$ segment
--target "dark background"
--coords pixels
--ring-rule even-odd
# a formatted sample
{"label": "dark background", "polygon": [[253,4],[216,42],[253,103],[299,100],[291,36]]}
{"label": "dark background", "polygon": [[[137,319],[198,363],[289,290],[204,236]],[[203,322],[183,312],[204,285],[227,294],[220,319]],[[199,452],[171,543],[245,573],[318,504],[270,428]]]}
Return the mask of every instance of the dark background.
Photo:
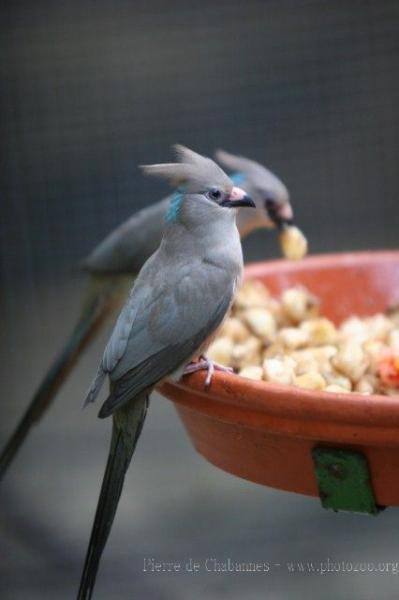
{"label": "dark background", "polygon": [[[219,147],[257,159],[271,167],[288,184],[299,224],[307,234],[313,252],[398,246],[399,5],[397,1],[265,1],[177,2],[133,1],[27,2],[0,2],[0,104],[1,278],[2,340],[1,440],[5,440],[53,355],[67,335],[78,310],[85,282],[74,265],[112,228],[137,209],[157,200],[168,191],[161,184],[141,178],[136,164],[170,160],[170,145],[179,141],[206,155]],[[376,519],[322,512],[317,501],[262,488],[220,472],[195,455],[170,404],[158,396],[153,405],[103,561],[96,599],[232,598],[312,598],[351,599],[397,598],[399,575],[293,575],[278,569],[269,575],[143,575],[143,556],[186,560],[190,556],[283,562],[291,560],[399,560],[397,508],[388,510]],[[50,414],[34,432],[0,491],[1,557],[0,567],[2,599],[72,599],[79,577],[108,445],[109,423],[97,422],[94,411],[80,411],[80,405],[106,340],[105,334],[72,377]],[[274,234],[258,232],[244,243],[246,259],[261,259],[279,254]]]}

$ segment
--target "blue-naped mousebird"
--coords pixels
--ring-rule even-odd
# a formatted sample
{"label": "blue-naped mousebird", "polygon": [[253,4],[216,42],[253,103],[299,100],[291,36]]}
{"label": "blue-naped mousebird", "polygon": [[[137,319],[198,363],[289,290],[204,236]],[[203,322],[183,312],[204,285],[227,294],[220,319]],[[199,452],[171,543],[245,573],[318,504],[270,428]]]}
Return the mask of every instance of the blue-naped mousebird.
{"label": "blue-naped mousebird", "polygon": [[239,207],[255,207],[254,203],[242,189],[236,186],[215,162],[184,147],[176,146],[179,162],[142,167],[146,173],[166,178],[179,189],[172,200],[166,213],[164,234],[159,247],[141,269],[109,340],[96,376],[87,396],[86,404],[95,400],[106,377],[110,383],[110,392],[99,413],[100,418],[113,417],[113,429],[110,450],[78,594],[78,600],[91,598],[100,559],[112,525],[123,486],[124,478],[141,432],[147,411],[149,394],[158,383],[167,378],[178,379],[185,371],[187,364],[196,359],[198,368],[211,369],[212,363],[203,357],[207,344],[223,321],[233,300],[235,290],[241,280],[243,262],[240,238],[236,223],[236,214]]}

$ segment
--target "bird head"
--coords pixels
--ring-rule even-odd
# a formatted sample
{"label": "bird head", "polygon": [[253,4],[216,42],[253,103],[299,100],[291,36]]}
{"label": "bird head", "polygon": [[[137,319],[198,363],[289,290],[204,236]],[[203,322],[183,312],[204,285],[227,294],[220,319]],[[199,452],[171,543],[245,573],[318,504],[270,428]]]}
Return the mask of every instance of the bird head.
{"label": "bird head", "polygon": [[263,227],[281,229],[288,224],[292,224],[293,218],[293,213],[287,188],[271,171],[255,161],[228,153],[219,149],[215,154],[217,161],[235,173],[230,177],[242,186],[248,193],[256,205],[256,211],[241,211],[237,220],[237,225],[243,237],[255,229]]}
{"label": "bird head", "polygon": [[234,217],[237,207],[251,207],[255,208],[255,204],[244,190],[236,186],[221,168],[212,159],[203,156],[181,145],[174,146],[177,156],[177,162],[163,164],[145,165],[141,167],[144,173],[165,178],[178,190],[172,197],[169,209],[166,214],[166,222],[170,224],[181,223],[187,225],[191,223],[196,224],[212,221],[229,213]]}

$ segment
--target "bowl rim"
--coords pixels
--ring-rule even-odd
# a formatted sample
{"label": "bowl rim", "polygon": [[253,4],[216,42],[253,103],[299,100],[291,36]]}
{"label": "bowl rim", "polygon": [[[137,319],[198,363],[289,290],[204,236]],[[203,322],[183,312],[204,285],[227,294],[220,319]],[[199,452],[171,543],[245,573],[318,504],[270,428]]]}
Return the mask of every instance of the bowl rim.
{"label": "bowl rim", "polygon": [[[199,372],[186,376],[178,382],[164,382],[161,388],[178,403],[201,410],[201,403],[193,402],[193,394],[202,401],[209,400],[217,407],[229,405],[239,411],[248,411],[273,417],[304,420],[305,415],[307,421],[329,422],[368,427],[377,426],[393,428],[399,426],[399,396],[386,396],[374,394],[367,395],[358,393],[336,393],[308,390],[291,386],[247,379],[235,374],[216,371],[211,384],[206,390],[204,387],[205,373]],[[302,269],[311,270],[327,265],[361,265],[397,261],[399,266],[399,251],[394,250],[358,251],[314,255],[301,260]],[[260,274],[274,273],[277,267],[281,273],[292,270],[292,261],[279,259],[275,260],[251,263],[245,267],[244,281]],[[210,405],[208,401],[204,405],[204,411],[209,413]]]}

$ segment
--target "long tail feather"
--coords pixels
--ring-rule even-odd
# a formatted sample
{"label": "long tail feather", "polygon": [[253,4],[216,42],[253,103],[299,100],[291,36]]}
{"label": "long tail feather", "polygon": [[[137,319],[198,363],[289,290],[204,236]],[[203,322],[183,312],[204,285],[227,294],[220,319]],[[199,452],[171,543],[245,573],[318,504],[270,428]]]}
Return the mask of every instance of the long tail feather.
{"label": "long tail feather", "polygon": [[39,421],[50,406],[55,397],[57,392],[70,373],[80,357],[83,351],[94,337],[101,325],[107,317],[113,306],[112,286],[109,281],[93,287],[92,292],[85,304],[82,314],[66,344],[54,361],[37,390],[23,416],[0,455],[0,479],[4,476],[9,466],[34,424]]}
{"label": "long tail feather", "polygon": [[92,596],[101,556],[110,532],[122,491],[126,472],[128,468],[144,423],[148,405],[148,397],[144,396],[135,399],[114,414],[113,421],[113,430],[110,450],[100,494],[80,584],[77,600],[89,600]]}

